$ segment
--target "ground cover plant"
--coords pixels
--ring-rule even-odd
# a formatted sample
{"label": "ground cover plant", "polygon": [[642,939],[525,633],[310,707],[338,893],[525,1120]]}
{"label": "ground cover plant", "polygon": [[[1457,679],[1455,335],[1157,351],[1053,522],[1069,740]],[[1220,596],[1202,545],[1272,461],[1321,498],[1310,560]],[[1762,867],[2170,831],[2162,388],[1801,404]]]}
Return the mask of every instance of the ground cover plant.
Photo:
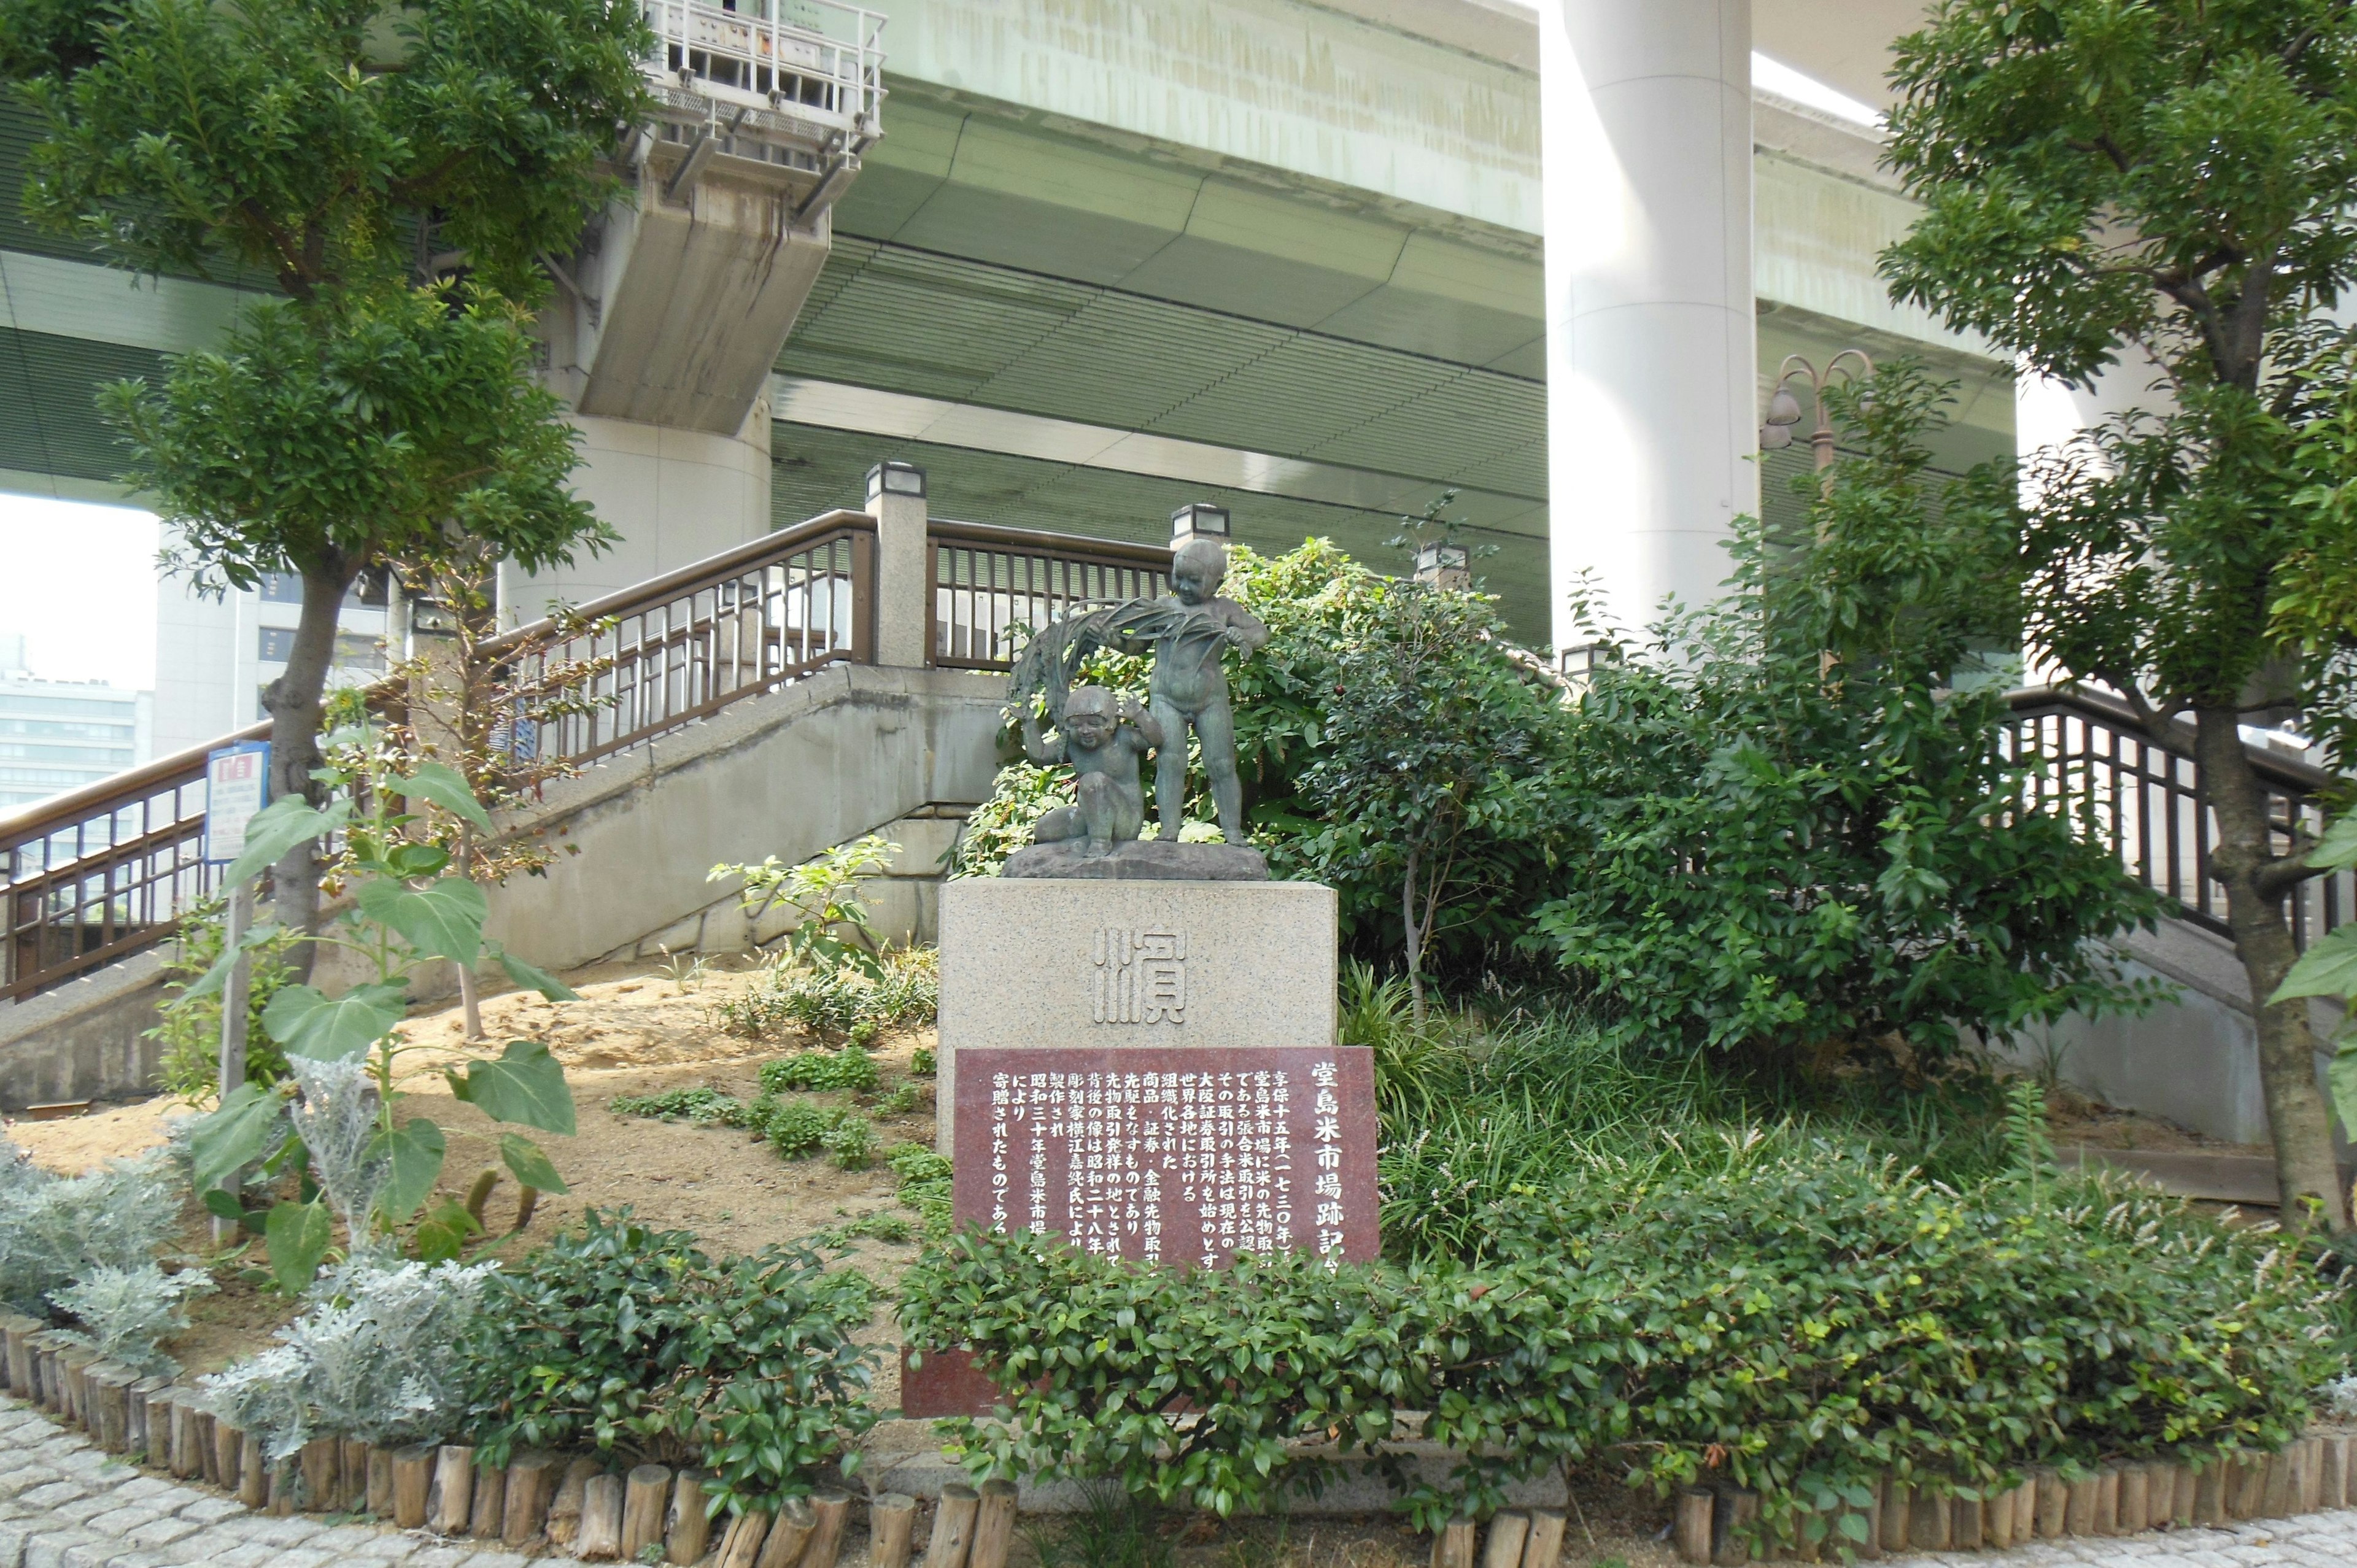
{"label": "ground cover plant", "polygon": [[2016,1171],[1964,1192],[1861,1151],[1734,1135],[1677,1167],[1599,1168],[1579,1186],[1494,1208],[1499,1243],[1486,1261],[1323,1267],[1293,1256],[1206,1277],[1092,1258],[1039,1238],[965,1232],[922,1257],[903,1281],[902,1320],[919,1351],[970,1345],[985,1360],[1015,1422],[955,1426],[973,1472],[1112,1478],[1133,1494],[1222,1512],[1264,1506],[1317,1480],[1322,1461],[1293,1444],[1314,1434],[1383,1455],[1401,1411],[1431,1411],[1425,1431],[1467,1455],[1447,1483],[1407,1487],[1402,1504],[1421,1524],[1498,1506],[1506,1480],[1561,1466],[1602,1466],[1660,1490],[1704,1477],[1759,1489],[1770,1537],[1824,1541],[1859,1489],[1886,1473],[1934,1491],[2009,1485],[2031,1463],[2073,1468],[2117,1454],[2212,1459],[2222,1448],[2274,1449],[2300,1431],[2316,1389],[2341,1362],[2326,1319],[2331,1292],[2277,1236],[2229,1228],[2150,1192],[2065,1176],[2028,1156]]}
{"label": "ground cover plant", "polygon": [[623,1214],[589,1213],[580,1227],[487,1280],[482,1311],[461,1349],[462,1374],[475,1391],[471,1419],[485,1462],[504,1465],[518,1448],[587,1446],[636,1462],[695,1463],[713,1473],[706,1491],[715,1509],[774,1511],[780,1500],[808,1494],[823,1468],[855,1475],[862,1458],[856,1442],[877,1417],[867,1399],[875,1352],[854,1342],[871,1316],[876,1288],[856,1270],[828,1271],[809,1249],[771,1247],[751,1256],[712,1261],[685,1231],[653,1231]]}

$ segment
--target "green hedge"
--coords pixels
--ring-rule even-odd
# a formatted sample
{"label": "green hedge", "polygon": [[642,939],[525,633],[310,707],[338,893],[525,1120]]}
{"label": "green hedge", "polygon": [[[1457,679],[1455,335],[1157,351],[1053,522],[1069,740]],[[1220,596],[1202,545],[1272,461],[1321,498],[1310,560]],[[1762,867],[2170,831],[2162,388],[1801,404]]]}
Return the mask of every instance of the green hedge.
{"label": "green hedge", "polygon": [[2028,1465],[2280,1447],[2309,1420],[2310,1391],[2339,1367],[2326,1313],[2330,1292],[2273,1231],[2234,1230],[2149,1192],[2035,1172],[1960,1193],[1888,1163],[1827,1147],[1781,1155],[1755,1143],[1718,1167],[1590,1183],[1577,1194],[1499,1214],[1501,1263],[1323,1268],[1293,1257],[1204,1276],[1104,1262],[1028,1238],[962,1233],[905,1276],[902,1321],[917,1351],[971,1345],[993,1371],[1015,1422],[963,1423],[958,1435],[975,1473],[1115,1477],[1134,1491],[1228,1513],[1318,1482],[1319,1466],[1293,1445],[1328,1435],[1383,1457],[1398,1412],[1430,1411],[1426,1434],[1468,1455],[1447,1484],[1405,1489],[1401,1505],[1421,1524],[1498,1506],[1507,1482],[1564,1465],[1604,1464],[1663,1490],[1700,1477],[1760,1489],[1767,1531],[1823,1536],[1828,1512],[1883,1474],[1940,1488],[2009,1485]]}

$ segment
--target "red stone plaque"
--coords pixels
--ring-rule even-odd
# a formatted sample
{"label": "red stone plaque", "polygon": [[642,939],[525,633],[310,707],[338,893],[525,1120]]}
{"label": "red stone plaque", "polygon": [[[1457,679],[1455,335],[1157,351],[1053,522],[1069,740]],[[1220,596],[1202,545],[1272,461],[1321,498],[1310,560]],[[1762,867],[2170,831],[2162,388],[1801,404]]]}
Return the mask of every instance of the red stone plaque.
{"label": "red stone plaque", "polygon": [[1378,1255],[1375,1118],[1371,1051],[1366,1048],[1117,1047],[1092,1048],[966,1048],[957,1054],[953,1218],[996,1230],[1060,1233],[1093,1255],[1191,1266],[1222,1267],[1243,1251],[1264,1255],[1298,1248],[1332,1260],[1372,1261]]}

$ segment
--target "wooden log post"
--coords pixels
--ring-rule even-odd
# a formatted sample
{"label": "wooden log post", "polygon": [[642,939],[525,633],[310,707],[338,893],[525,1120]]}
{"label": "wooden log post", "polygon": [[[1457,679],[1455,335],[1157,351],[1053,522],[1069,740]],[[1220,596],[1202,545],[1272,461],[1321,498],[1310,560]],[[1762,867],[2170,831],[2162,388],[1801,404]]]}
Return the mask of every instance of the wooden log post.
{"label": "wooden log post", "polygon": [[584,1491],[580,1533],[576,1544],[576,1554],[584,1561],[616,1561],[621,1557],[621,1533],[626,1487],[622,1477],[603,1472],[589,1478]]}
{"label": "wooden log post", "polygon": [[847,1527],[850,1498],[838,1489],[814,1492],[808,1500],[813,1515],[813,1530],[799,1568],[836,1568]]}
{"label": "wooden log post", "polygon": [[1480,1560],[1481,1568],[1520,1568],[1529,1528],[1528,1516],[1519,1512],[1504,1511],[1494,1516],[1491,1522]]}
{"label": "wooden log post", "polygon": [[2300,1439],[2299,1511],[2309,1514],[2322,1509],[2324,1452],[2326,1440],[2320,1436],[2309,1436]]}
{"label": "wooden log post", "polygon": [[1912,1489],[1894,1479],[1886,1479],[1882,1487],[1882,1504],[1878,1544],[1885,1553],[1909,1550],[1912,1503]]}
{"label": "wooden log post", "polygon": [[1563,1510],[1543,1509],[1532,1510],[1530,1533],[1524,1550],[1523,1568],[1557,1568],[1561,1555],[1566,1520]]}
{"label": "wooden log post", "polygon": [[1014,1538],[1019,1493],[1015,1482],[1001,1479],[985,1482],[982,1487],[973,1549],[969,1558],[969,1568],[1005,1568]]}
{"label": "wooden log post", "polygon": [[480,1540],[498,1540],[502,1537],[505,1524],[506,1493],[509,1473],[504,1469],[479,1464],[475,1469],[468,1535]]}
{"label": "wooden log post", "polygon": [[302,1488],[301,1506],[305,1512],[326,1512],[337,1506],[340,1492],[340,1441],[334,1437],[321,1437],[306,1443],[300,1454]]}
{"label": "wooden log post", "polygon": [[[291,1517],[296,1510],[296,1495],[300,1488],[300,1460],[298,1455],[270,1464],[267,1481],[268,1511],[272,1517]],[[249,1445],[255,1440],[249,1436]]]}
{"label": "wooden log post", "polygon": [[2140,1533],[2147,1528],[2149,1513],[2151,1471],[2145,1464],[2128,1464],[2119,1469],[2117,1507],[2115,1523],[2115,1533],[2126,1535]]}
{"label": "wooden log post", "polygon": [[819,1527],[815,1513],[808,1500],[796,1498],[784,1502],[771,1520],[766,1539],[761,1543],[753,1568],[798,1568],[811,1557],[812,1543]]}
{"label": "wooden log post", "polygon": [[2348,1466],[2351,1449],[2351,1440],[2343,1435],[2325,1438],[2320,1471],[2322,1498],[2321,1507],[2327,1509],[2337,1509],[2349,1505]]}
{"label": "wooden log post", "polygon": [[393,1518],[399,1529],[411,1530],[425,1528],[429,1519],[436,1463],[436,1449],[431,1444],[417,1444],[396,1449],[392,1455]]}
{"label": "wooden log post", "polygon": [[102,1450],[113,1455],[130,1452],[130,1389],[138,1378],[128,1369],[111,1363],[95,1362],[84,1373],[90,1430]]}
{"label": "wooden log post", "polygon": [[434,1533],[444,1537],[464,1535],[470,1521],[474,1449],[468,1444],[442,1444],[436,1452],[428,1501],[426,1527]]}
{"label": "wooden log post", "polygon": [[560,1477],[557,1457],[542,1451],[527,1451],[517,1454],[508,1471],[501,1534],[503,1545],[522,1548],[539,1537],[549,1516],[552,1500]]}
{"label": "wooden log post", "polygon": [[709,1472],[691,1468],[679,1470],[673,1484],[664,1526],[665,1562],[678,1566],[700,1563],[709,1547],[710,1517],[706,1507],[705,1487]]}
{"label": "wooden log post", "polygon": [[907,1568],[910,1554],[916,1514],[915,1498],[904,1494],[888,1491],[872,1498],[869,1510],[870,1539],[868,1568]]}
{"label": "wooden log post", "polygon": [[168,1467],[170,1435],[169,1401],[173,1386],[167,1379],[150,1376],[135,1382],[130,1391],[131,1447],[145,1465],[162,1468]]}
{"label": "wooden log post", "polygon": [[69,1343],[59,1350],[58,1358],[63,1400],[62,1413],[69,1423],[93,1430],[85,1380],[88,1369],[98,1359],[88,1349]]}
{"label": "wooden log post", "polygon": [[560,1481],[546,1516],[545,1534],[551,1544],[569,1551],[579,1538],[587,1482],[601,1470],[597,1461],[581,1456],[571,1461]]}
{"label": "wooden log post", "polygon": [[1926,1487],[1918,1487],[1915,1491],[1910,1511],[1910,1548],[1920,1551],[1943,1551],[1949,1548],[1953,1519],[1951,1499]]}
{"label": "wooden log post", "polygon": [[209,1410],[199,1410],[197,1418],[204,1479],[210,1485],[233,1492],[239,1485],[241,1444],[242,1437],[233,1425]]}
{"label": "wooden log post", "polygon": [[1677,1497],[1673,1522],[1673,1546],[1681,1562],[1706,1564],[1711,1559],[1713,1545],[1713,1520],[1717,1498],[1709,1488],[1699,1487],[1684,1487]]}
{"label": "wooden log post", "polygon": [[2115,1465],[2105,1465],[2099,1473],[2091,1533],[2099,1536],[2115,1536],[2118,1532],[2118,1504],[2120,1482],[2120,1468]]}
{"label": "wooden log post", "polygon": [[716,1568],[756,1568],[760,1549],[770,1530],[770,1516],[762,1510],[749,1509],[732,1516],[719,1550]]}
{"label": "wooden log post", "polygon": [[1728,1488],[1718,1493],[1714,1510],[1712,1563],[1721,1568],[1737,1568],[1752,1561],[1753,1553],[1748,1534],[1759,1513],[1759,1497],[1749,1489]]}
{"label": "wooden log post", "polygon": [[2190,1527],[2192,1523],[2197,1493],[2197,1477],[2191,1466],[2183,1461],[2176,1461],[2170,1466],[2172,1491],[2170,1519],[2178,1527]]}
{"label": "wooden log post", "polygon": [[337,1511],[356,1514],[366,1511],[368,1507],[369,1474],[371,1448],[364,1440],[346,1437],[339,1440],[338,1453],[338,1487],[335,1506]]}
{"label": "wooden log post", "polygon": [[0,1348],[4,1348],[9,1391],[17,1399],[31,1402],[36,1401],[38,1392],[28,1337],[38,1330],[31,1319],[19,1316],[12,1316],[0,1324]]}
{"label": "wooden log post", "polygon": [[232,1427],[237,1455],[237,1495],[241,1503],[251,1509],[261,1510],[267,1507],[270,1498],[270,1466],[266,1464],[261,1439]]}
{"label": "wooden log post", "polygon": [[203,1453],[199,1446],[197,1397],[188,1391],[175,1389],[168,1402],[169,1460],[168,1468],[172,1476],[180,1479],[201,1478],[205,1468]]}
{"label": "wooden log post", "polygon": [[38,1347],[38,1376],[43,1407],[50,1412],[63,1417],[68,1410],[62,1362],[63,1348],[45,1331]]}
{"label": "wooden log post", "polygon": [[966,1568],[979,1505],[979,1495],[972,1487],[949,1482],[942,1489],[923,1563],[925,1568]]}
{"label": "wooden log post", "polygon": [[674,1477],[670,1467],[655,1465],[642,1465],[630,1469],[625,1480],[620,1528],[620,1556],[634,1563],[647,1547],[659,1544],[663,1541],[663,1525]]}
{"label": "wooden log post", "polygon": [[393,1449],[372,1444],[368,1447],[364,1486],[364,1503],[367,1512],[381,1520],[391,1520],[394,1512]]}
{"label": "wooden log post", "polygon": [[1445,1523],[1436,1534],[1431,1568],[1475,1568],[1476,1521],[1469,1518],[1460,1518]]}
{"label": "wooden log post", "polygon": [[2071,1537],[2086,1537],[2093,1535],[2101,1478],[2092,1472],[2069,1483],[2062,1533]]}
{"label": "wooden log post", "polygon": [[2007,1550],[2014,1543],[2013,1521],[2014,1509],[2014,1495],[2011,1488],[1986,1493],[1982,1509],[1982,1543],[1989,1550]]}

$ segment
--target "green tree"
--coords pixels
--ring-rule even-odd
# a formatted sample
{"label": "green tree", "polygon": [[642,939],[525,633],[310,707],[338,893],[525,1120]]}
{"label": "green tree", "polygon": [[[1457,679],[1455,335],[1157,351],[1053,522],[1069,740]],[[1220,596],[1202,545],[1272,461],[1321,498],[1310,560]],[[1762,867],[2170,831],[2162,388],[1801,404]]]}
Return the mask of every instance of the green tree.
{"label": "green tree", "polygon": [[1948,391],[1900,364],[1877,376],[1870,403],[1832,392],[1858,455],[1796,486],[1810,509],[1805,539],[1770,547],[1755,521],[1738,532],[1732,591],[1708,609],[1675,617],[1594,671],[1553,768],[1558,856],[1572,870],[1534,918],[1539,941],[1611,1007],[1633,1040],[1760,1055],[1818,1069],[1861,1056],[1915,1065],[1951,1055],[1964,1028],[2000,1039],[2068,1013],[2137,1005],[2149,993],[2114,974],[2093,943],[2156,916],[2157,903],[2088,832],[2026,803],[2028,779],[1998,746],[2008,714],[2000,691],[1952,684],[1976,648],[2004,639],[2018,611],[2010,543],[2020,524],[2009,466],[1990,465],[1958,481],[1936,478],[1921,438]]}
{"label": "green tree", "polygon": [[[131,477],[181,535],[180,561],[203,585],[248,586],[265,571],[302,575],[303,612],[286,671],[264,697],[274,722],[274,793],[316,795],[317,737],[338,608],[358,575],[426,545],[466,535],[533,568],[600,545],[606,533],[563,486],[575,459],[555,401],[535,390],[519,311],[545,293],[544,257],[573,250],[585,220],[617,188],[597,163],[643,114],[645,24],[630,0],[0,0],[0,70],[42,120],[23,203],[43,227],[91,239],[128,268],[206,274],[224,270],[271,277],[287,301],[249,311],[221,353],[183,357],[160,390],[113,389],[106,403],[134,447]],[[283,918],[316,929],[317,888],[314,847],[300,843],[275,871]]]}
{"label": "green tree", "polygon": [[[2111,419],[2032,474],[2038,498],[2021,532],[2029,649],[2072,677],[2124,694],[2157,737],[2190,715],[2202,788],[2219,830],[2210,870],[2225,892],[2230,929],[2255,999],[2273,996],[2296,959],[2285,901],[2315,871],[2302,844],[2279,845],[2237,726],[2254,706],[2290,706],[2337,745],[2347,713],[2337,663],[2357,635],[2357,599],[2323,590],[2347,583],[2357,536],[2346,501],[2357,448],[2345,439],[2357,394],[2347,342],[2324,317],[2356,276],[2357,11],[2338,0],[1943,0],[1925,28],[1899,42],[1889,160],[1926,212],[1881,261],[1893,293],[1988,339],[2038,374],[2085,387],[2108,369],[2153,380],[2155,408]],[[2287,1000],[2256,1007],[2261,1066],[2287,1217],[2316,1204],[2335,1229],[2348,1224],[2304,1002]]]}
{"label": "green tree", "polygon": [[1545,816],[1548,785],[1544,764],[1558,722],[1551,711],[1556,692],[1509,653],[1490,599],[1410,580],[1372,578],[1340,604],[1331,647],[1332,692],[1323,703],[1322,743],[1297,780],[1300,794],[1322,817],[1294,848],[1319,879],[1360,881],[1390,889],[1401,958],[1417,1022],[1426,1016],[1426,951],[1436,936],[1517,892],[1517,872]]}

